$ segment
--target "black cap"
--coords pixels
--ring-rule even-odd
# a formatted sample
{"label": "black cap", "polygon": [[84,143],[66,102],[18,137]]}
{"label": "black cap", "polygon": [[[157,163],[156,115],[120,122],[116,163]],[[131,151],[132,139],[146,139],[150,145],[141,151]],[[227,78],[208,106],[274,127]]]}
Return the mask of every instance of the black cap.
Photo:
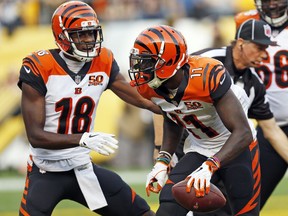
{"label": "black cap", "polygon": [[242,39],[256,43],[262,45],[266,45],[277,46],[277,42],[273,41],[271,41],[271,35],[272,31],[270,26],[268,24],[261,20],[250,19],[241,24],[241,25],[238,29],[236,35],[236,39],[242,38]]}

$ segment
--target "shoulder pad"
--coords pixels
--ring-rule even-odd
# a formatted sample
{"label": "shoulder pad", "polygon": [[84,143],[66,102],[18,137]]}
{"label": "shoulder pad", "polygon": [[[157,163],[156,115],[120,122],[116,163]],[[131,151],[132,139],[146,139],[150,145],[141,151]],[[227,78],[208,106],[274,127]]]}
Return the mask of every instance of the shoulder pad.
{"label": "shoulder pad", "polygon": [[220,61],[216,59],[208,57],[197,55],[193,55],[195,56],[190,56],[188,61],[194,65],[196,65],[198,67],[206,67],[207,64],[211,65],[209,66],[219,65],[219,64],[223,65],[224,64]]}
{"label": "shoulder pad", "polygon": [[23,65],[25,65],[31,68],[32,72],[36,74],[38,76],[43,69],[43,68],[47,68],[46,69],[52,66],[51,63],[51,58],[52,56],[49,50],[41,50],[39,51],[33,52],[25,57],[23,60]]}
{"label": "shoulder pad", "polygon": [[111,50],[104,47],[102,47],[101,50],[100,55],[94,59],[100,58],[102,63],[110,63],[114,60],[114,56]]}

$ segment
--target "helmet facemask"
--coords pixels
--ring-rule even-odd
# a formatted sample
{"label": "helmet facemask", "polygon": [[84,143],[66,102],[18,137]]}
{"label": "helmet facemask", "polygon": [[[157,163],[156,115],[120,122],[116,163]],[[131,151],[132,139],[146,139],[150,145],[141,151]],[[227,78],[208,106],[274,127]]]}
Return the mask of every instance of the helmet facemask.
{"label": "helmet facemask", "polygon": [[[61,36],[62,34],[63,40],[63,44],[66,43],[69,47],[67,51],[63,50],[62,51],[66,54],[79,60],[79,61],[88,62],[99,55],[101,50],[101,45],[103,41],[103,37],[102,30],[101,26],[96,23],[91,22],[93,23],[93,24],[89,26],[85,26],[81,28],[77,28],[75,29],[71,28],[69,29],[65,29],[65,27],[62,27],[63,30]],[[92,36],[93,36],[94,40],[88,42],[82,41],[81,40],[81,34],[88,34]],[[79,47],[83,47],[80,50]],[[85,22],[81,22],[85,24]],[[59,46],[60,48],[61,50],[61,46]]]}
{"label": "helmet facemask", "polygon": [[284,24],[288,19],[287,8],[288,4],[287,3],[288,1],[286,0],[255,0],[255,4],[261,16],[264,20],[270,24],[275,27],[278,27]]}
{"label": "helmet facemask", "polygon": [[161,69],[166,63],[164,59],[163,59],[157,55],[147,53],[139,54],[139,50],[135,48],[133,48],[130,52],[130,69],[128,70],[130,79],[132,80],[131,85],[135,86],[139,86],[147,83],[151,88],[158,88],[163,82],[167,80],[168,79],[159,79],[156,74],[156,71]]}

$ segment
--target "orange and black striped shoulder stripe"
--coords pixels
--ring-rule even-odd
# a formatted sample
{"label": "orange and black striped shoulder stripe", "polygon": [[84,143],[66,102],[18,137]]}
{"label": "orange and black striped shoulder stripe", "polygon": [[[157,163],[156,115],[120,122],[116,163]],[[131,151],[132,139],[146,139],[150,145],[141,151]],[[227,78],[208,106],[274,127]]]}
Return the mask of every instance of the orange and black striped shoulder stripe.
{"label": "orange and black striped shoulder stripe", "polygon": [[26,65],[31,68],[33,73],[38,76],[40,73],[40,71],[37,66],[36,63],[41,66],[43,65],[41,63],[35,54],[31,54],[30,56],[24,58],[23,61],[23,65]]}

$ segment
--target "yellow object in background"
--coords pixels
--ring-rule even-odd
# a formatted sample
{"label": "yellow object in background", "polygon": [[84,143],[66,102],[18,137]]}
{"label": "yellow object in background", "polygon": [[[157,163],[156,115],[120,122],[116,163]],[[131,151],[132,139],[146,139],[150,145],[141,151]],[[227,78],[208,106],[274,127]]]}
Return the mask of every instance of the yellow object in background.
{"label": "yellow object in background", "polygon": [[254,0],[237,0],[235,4],[236,8],[236,11],[241,12],[249,10],[255,9],[255,5]]}
{"label": "yellow object in background", "polygon": [[[118,130],[118,120],[120,117],[122,113],[124,105],[124,102],[115,95],[112,91],[108,90],[103,93],[103,94],[100,99],[100,101],[97,110],[94,131],[101,132],[110,133],[115,135],[117,140]],[[96,152],[92,151],[90,154],[91,157],[93,162],[98,163],[106,161],[114,157],[114,155],[108,156],[104,156]]]}
{"label": "yellow object in background", "polygon": [[21,3],[19,6],[20,14],[24,24],[27,25],[37,25],[39,21],[39,16],[40,8],[39,1],[37,0],[27,0],[29,1],[25,1],[25,3]]}
{"label": "yellow object in background", "polygon": [[15,138],[15,137],[24,132],[24,125],[22,119],[22,118],[19,114],[18,116],[12,117],[10,118],[0,125],[0,135],[1,139],[0,146],[0,154]]}

